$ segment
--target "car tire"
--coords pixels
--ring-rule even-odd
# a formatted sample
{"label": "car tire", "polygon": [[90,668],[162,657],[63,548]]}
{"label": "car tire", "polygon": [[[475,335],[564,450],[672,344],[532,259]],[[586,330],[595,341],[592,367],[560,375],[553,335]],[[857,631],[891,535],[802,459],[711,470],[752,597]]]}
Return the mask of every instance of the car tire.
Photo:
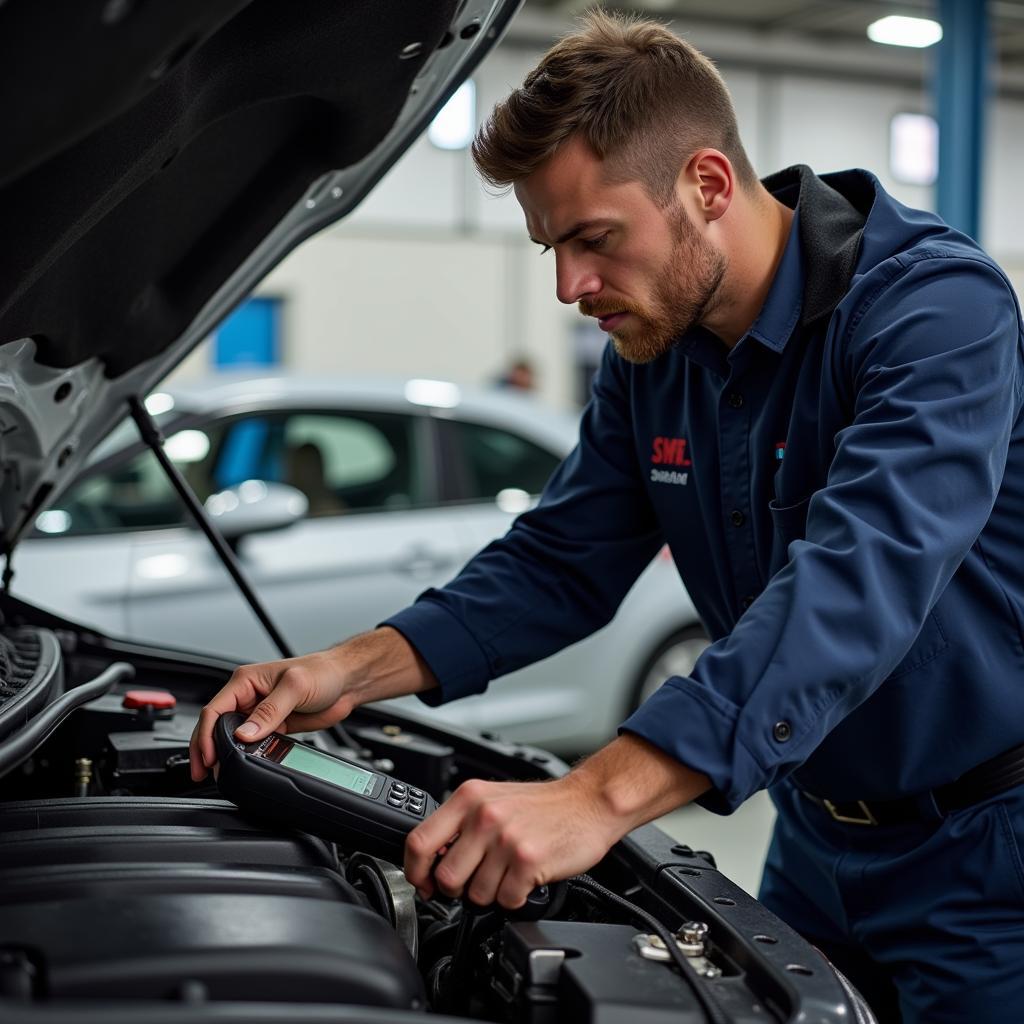
{"label": "car tire", "polygon": [[692,624],[671,635],[656,648],[637,677],[631,697],[629,711],[635,710],[655,692],[670,676],[678,675],[689,676],[698,657],[712,642],[701,624]]}

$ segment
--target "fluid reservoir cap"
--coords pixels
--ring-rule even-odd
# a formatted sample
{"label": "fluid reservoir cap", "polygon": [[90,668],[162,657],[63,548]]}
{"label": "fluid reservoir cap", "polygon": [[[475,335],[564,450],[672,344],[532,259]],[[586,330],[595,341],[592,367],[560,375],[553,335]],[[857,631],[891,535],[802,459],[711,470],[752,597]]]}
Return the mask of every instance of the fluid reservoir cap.
{"label": "fluid reservoir cap", "polygon": [[132,709],[151,708],[156,710],[173,709],[176,705],[176,699],[174,695],[166,691],[152,690],[131,690],[126,692],[123,698],[122,707],[126,709]]}

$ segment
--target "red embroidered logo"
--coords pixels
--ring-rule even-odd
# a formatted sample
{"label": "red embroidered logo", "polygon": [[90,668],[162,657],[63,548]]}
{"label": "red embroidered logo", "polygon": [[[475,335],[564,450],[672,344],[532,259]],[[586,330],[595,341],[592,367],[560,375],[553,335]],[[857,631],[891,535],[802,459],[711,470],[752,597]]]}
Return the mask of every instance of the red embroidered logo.
{"label": "red embroidered logo", "polygon": [[692,464],[687,452],[688,444],[686,438],[674,438],[658,436],[653,439],[651,462],[657,465],[670,465],[688,467]]}

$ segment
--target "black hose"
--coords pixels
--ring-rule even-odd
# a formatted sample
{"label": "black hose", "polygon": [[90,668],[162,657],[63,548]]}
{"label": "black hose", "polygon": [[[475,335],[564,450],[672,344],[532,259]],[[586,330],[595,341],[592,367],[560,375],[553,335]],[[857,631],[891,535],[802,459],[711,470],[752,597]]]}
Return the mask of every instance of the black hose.
{"label": "black hose", "polygon": [[13,769],[38,748],[73,710],[106,693],[121,681],[134,677],[135,671],[133,666],[125,662],[115,662],[94,679],[70,690],[44,708],[23,728],[0,745],[0,777]]}
{"label": "black hose", "polygon": [[702,1007],[710,1024],[729,1024],[731,1018],[718,1003],[717,999],[701,985],[693,975],[691,966],[678,946],[675,938],[665,926],[645,910],[611,891],[588,875],[582,874],[569,879],[569,885],[597,895],[623,909],[633,917],[634,921],[659,936],[677,967],[682,978],[690,987],[695,997]]}

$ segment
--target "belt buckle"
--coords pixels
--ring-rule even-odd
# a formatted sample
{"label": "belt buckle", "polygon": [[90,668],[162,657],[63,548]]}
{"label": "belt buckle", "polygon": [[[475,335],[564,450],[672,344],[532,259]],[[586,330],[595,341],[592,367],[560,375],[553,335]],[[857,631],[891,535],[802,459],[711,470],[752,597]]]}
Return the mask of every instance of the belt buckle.
{"label": "belt buckle", "polygon": [[841,823],[868,826],[877,826],[879,823],[863,800],[853,801],[863,813],[864,817],[854,817],[841,814],[834,803],[827,799],[823,799],[823,804],[834,820]]}

